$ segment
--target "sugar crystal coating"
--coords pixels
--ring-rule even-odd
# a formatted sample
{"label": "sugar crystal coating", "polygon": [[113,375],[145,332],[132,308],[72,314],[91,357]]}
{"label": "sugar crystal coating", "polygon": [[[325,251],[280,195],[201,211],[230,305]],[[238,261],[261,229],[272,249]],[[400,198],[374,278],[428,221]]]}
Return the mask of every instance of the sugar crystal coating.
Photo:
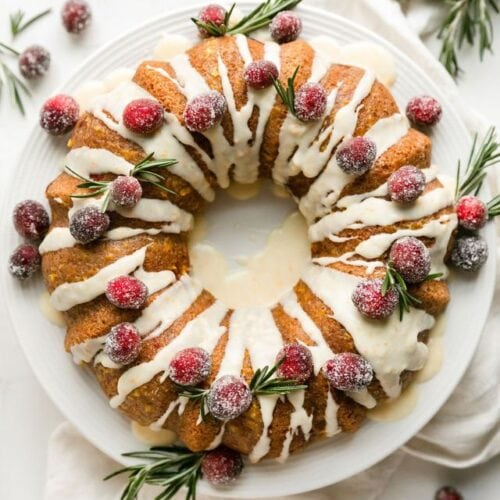
{"label": "sugar crystal coating", "polygon": [[488,219],[488,208],[486,204],[476,196],[465,196],[460,198],[456,205],[455,209],[457,216],[459,225],[465,229],[471,231],[476,231],[484,227]]}
{"label": "sugar crystal coating", "polygon": [[375,143],[367,137],[358,136],[350,139],[340,146],[336,153],[336,158],[338,165],[343,172],[350,175],[361,175],[367,172],[372,166],[376,158],[377,151]]}
{"label": "sugar crystal coating", "polygon": [[184,118],[187,128],[193,132],[203,132],[215,126],[221,119],[227,108],[227,104],[224,96],[220,93],[216,91],[209,91],[195,97],[188,102],[184,111]]}
{"label": "sugar crystal coating", "polygon": [[43,76],[48,71],[50,64],[50,54],[44,47],[37,45],[32,45],[24,50],[19,57],[18,63],[20,72],[24,78],[29,79],[37,78]]}
{"label": "sugar crystal coating", "polygon": [[126,275],[114,278],[108,282],[105,293],[108,300],[117,307],[123,309],[140,309],[144,304],[148,296],[148,287],[140,280],[131,276]]}
{"label": "sugar crystal coating", "polygon": [[96,206],[88,206],[78,210],[71,216],[69,228],[71,235],[79,242],[84,244],[89,243],[101,237],[108,228],[110,223],[109,215],[101,212]]}
{"label": "sugar crystal coating", "polygon": [[373,376],[373,370],[371,365],[366,359],[359,355],[354,353],[347,352],[338,354],[326,362],[323,368],[323,372],[333,388],[344,391],[360,391],[371,383]]}
{"label": "sugar crystal coating", "polygon": [[400,203],[412,203],[418,199],[425,189],[426,181],[424,173],[416,167],[409,165],[400,168],[396,171],[392,173],[388,180],[388,191],[392,201]]}
{"label": "sugar crystal coating", "polygon": [[302,22],[296,13],[289,11],[282,11],[275,16],[270,24],[269,28],[271,36],[276,43],[284,43],[296,40],[299,36],[302,30]]}
{"label": "sugar crystal coating", "polygon": [[310,350],[302,344],[295,343],[285,345],[279,352],[276,358],[276,364],[282,361],[276,372],[276,376],[290,380],[294,380],[300,383],[306,382],[312,374],[313,366],[312,356]]}
{"label": "sugar crystal coating", "polygon": [[487,260],[488,256],[488,247],[486,241],[481,237],[477,235],[462,235],[455,239],[451,254],[451,262],[457,269],[469,272],[474,272],[479,270]]}
{"label": "sugar crystal coating", "polygon": [[44,207],[39,202],[32,200],[24,200],[16,205],[13,211],[13,221],[16,231],[23,237],[34,241],[39,240],[47,233],[50,223],[48,214]]}
{"label": "sugar crystal coating", "polygon": [[92,14],[89,4],[83,0],[68,0],[63,6],[61,13],[62,22],[68,32],[74,34],[78,34],[85,30],[91,22]]}
{"label": "sugar crystal coating", "polygon": [[318,83],[310,82],[305,84],[299,89],[295,95],[294,107],[297,118],[304,122],[315,121],[320,119],[325,113],[327,101],[327,95],[325,89]]}
{"label": "sugar crystal coating", "polygon": [[217,485],[225,485],[230,483],[236,479],[242,472],[244,465],[240,453],[224,446],[220,446],[214,450],[207,452],[203,458],[201,468],[203,477],[211,483]]}
{"label": "sugar crystal coating", "polygon": [[139,202],[142,196],[143,191],[140,182],[135,177],[129,176],[119,176],[111,183],[110,190],[111,201],[120,207],[131,208]]}
{"label": "sugar crystal coating", "polygon": [[123,112],[123,124],[131,131],[140,135],[147,135],[151,134],[159,129],[163,122],[164,110],[160,103],[155,100],[146,98],[143,98],[134,100],[127,104]]}
{"label": "sugar crystal coating", "polygon": [[279,71],[275,64],[267,60],[258,60],[249,64],[245,70],[244,77],[246,82],[251,88],[260,90],[268,87],[273,84],[273,80],[278,78]]}
{"label": "sugar crystal coating", "polygon": [[215,418],[225,421],[234,419],[243,414],[249,408],[252,401],[252,394],[248,385],[243,378],[230,375],[225,375],[214,381],[207,398],[207,406],[209,411]]}
{"label": "sugar crystal coating", "polygon": [[211,368],[211,359],[208,352],[201,348],[194,347],[184,349],[180,351],[175,355],[170,364],[169,376],[172,381],[180,385],[187,386],[195,386],[202,382],[209,376]]}
{"label": "sugar crystal coating", "polygon": [[106,338],[104,346],[104,351],[112,361],[118,364],[125,365],[129,364],[137,358],[140,352],[141,338],[137,329],[132,323],[125,322],[114,326],[110,331]]}
{"label": "sugar crystal coating", "polygon": [[73,129],[79,117],[79,105],[71,96],[60,94],[47,100],[42,107],[40,114],[40,124],[42,128],[52,135],[64,135]]}
{"label": "sugar crystal coating", "polygon": [[425,126],[431,126],[437,123],[441,119],[442,113],[442,109],[440,103],[432,97],[425,95],[421,96],[417,96],[411,99],[407,104],[406,113],[409,120],[416,125]]}
{"label": "sugar crystal coating", "polygon": [[20,280],[24,280],[29,278],[35,274],[39,270],[41,263],[41,257],[37,247],[31,244],[22,244],[17,247],[11,255],[9,261],[9,272],[15,277]]}
{"label": "sugar crystal coating", "polygon": [[399,298],[397,292],[393,289],[389,289],[385,295],[382,294],[382,289],[383,279],[365,279],[358,284],[353,293],[352,300],[357,309],[365,316],[372,319],[382,319],[386,318],[392,314],[396,308],[399,302]]}
{"label": "sugar crystal coating", "polygon": [[[206,24],[213,24],[218,27],[224,24],[225,17],[226,11],[223,7],[217,4],[209,4],[201,9],[198,15],[198,20]],[[198,26],[199,33],[202,38],[206,38],[211,35],[202,27]]]}
{"label": "sugar crystal coating", "polygon": [[429,274],[431,267],[431,256],[429,251],[422,241],[414,237],[404,237],[395,241],[391,248],[389,258],[393,263],[394,267],[401,275],[407,283],[414,284],[422,282]]}

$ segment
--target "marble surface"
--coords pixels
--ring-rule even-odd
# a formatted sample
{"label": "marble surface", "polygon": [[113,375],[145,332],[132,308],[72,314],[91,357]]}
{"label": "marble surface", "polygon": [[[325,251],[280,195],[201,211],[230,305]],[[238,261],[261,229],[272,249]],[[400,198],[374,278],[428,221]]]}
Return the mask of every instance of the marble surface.
{"label": "marble surface", "polygon": [[[48,76],[32,86],[33,98],[27,104],[27,118],[22,118],[7,102],[5,96],[0,105],[0,150],[2,154],[2,179],[0,190],[15,183],[15,163],[30,129],[37,122],[37,111],[41,104],[80,63],[97,48],[148,17],[164,13],[170,3],[164,0],[120,0],[90,1],[95,19],[90,30],[81,37],[71,37],[63,30],[58,18],[62,1],[40,0],[3,0],[0,4],[0,40],[9,43],[8,14],[20,8],[32,15],[49,6],[53,7],[52,14],[20,36],[15,45],[20,48],[36,43],[44,45],[52,54],[52,66]],[[2,318],[0,360],[0,498],[4,500],[37,500],[43,497],[47,441],[52,431],[64,418],[47,397],[32,374],[10,325],[3,303],[0,302],[0,316]],[[384,500],[414,500],[431,499],[436,488],[443,484],[454,484],[463,491],[467,499],[484,500],[496,499],[500,490],[500,478],[497,473],[500,466],[500,457],[480,466],[462,471],[452,470],[407,457],[383,496]],[[466,100],[500,129],[500,98],[498,92],[498,77],[500,73],[500,35],[495,43],[496,55],[486,54],[484,64],[479,63],[475,50],[464,49],[461,60],[465,72],[459,80],[460,89]],[[2,231],[7,230],[10,213],[4,213]],[[430,38],[428,45],[435,54],[438,50],[438,44]],[[495,16],[494,23],[498,36],[500,33],[500,16]],[[184,0],[184,4],[199,2]],[[33,168],[39,168],[34,158]]]}

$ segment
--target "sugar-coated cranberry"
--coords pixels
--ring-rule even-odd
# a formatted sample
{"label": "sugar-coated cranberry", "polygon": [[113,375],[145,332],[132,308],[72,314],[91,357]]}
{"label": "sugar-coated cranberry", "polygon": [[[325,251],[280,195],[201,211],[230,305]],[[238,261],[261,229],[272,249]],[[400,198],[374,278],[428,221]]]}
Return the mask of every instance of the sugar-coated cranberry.
{"label": "sugar-coated cranberry", "polygon": [[92,13],[89,4],[83,0],[68,0],[63,6],[61,13],[62,21],[65,28],[69,33],[77,34],[83,31],[91,23]]}
{"label": "sugar-coated cranberry", "polygon": [[370,384],[373,378],[373,370],[371,365],[366,359],[359,355],[354,353],[347,352],[338,354],[326,362],[323,368],[323,372],[333,388],[344,391],[357,391],[361,390]]}
{"label": "sugar-coated cranberry", "polygon": [[486,204],[476,196],[463,196],[457,203],[455,208],[458,220],[458,224],[465,229],[471,231],[476,231],[482,228],[486,223],[488,219],[488,209]]}
{"label": "sugar-coated cranberry", "polygon": [[273,84],[273,81],[278,78],[279,70],[273,62],[266,60],[258,60],[249,64],[245,70],[244,77],[248,86],[254,89],[263,89],[268,87]]}
{"label": "sugar-coated cranberry", "polygon": [[[212,25],[212,24],[218,27],[223,26],[226,14],[226,10],[221,6],[217,4],[209,4],[201,9],[198,15],[198,20],[206,24]],[[198,26],[198,30],[201,37],[205,38],[211,35],[202,27]]]}
{"label": "sugar-coated cranberry", "polygon": [[411,203],[417,200],[424,190],[426,182],[424,173],[419,169],[413,166],[404,166],[392,173],[388,180],[388,190],[391,200],[400,203]]}
{"label": "sugar-coated cranberry", "polygon": [[39,270],[41,263],[41,257],[37,247],[31,244],[22,244],[17,247],[11,255],[9,261],[9,270],[12,275],[20,280],[24,280],[29,278]]}
{"label": "sugar-coated cranberry", "polygon": [[210,373],[211,367],[211,359],[208,352],[201,348],[192,347],[184,349],[178,352],[173,358],[170,364],[169,378],[177,384],[185,386],[196,386],[207,378]]}
{"label": "sugar-coated cranberry", "polygon": [[404,237],[395,241],[391,248],[389,257],[392,262],[394,267],[401,275],[407,283],[414,284],[424,281],[428,275],[431,268],[431,256],[429,251],[422,241],[414,237]]}
{"label": "sugar-coated cranberry", "polygon": [[76,211],[71,218],[69,228],[71,235],[78,241],[84,244],[89,243],[101,237],[108,228],[110,223],[109,215],[101,212],[96,206],[87,206]]}
{"label": "sugar-coated cranberry", "polygon": [[457,491],[454,487],[448,486],[444,486],[437,491],[435,495],[434,500],[463,500],[463,497],[458,490]]}
{"label": "sugar-coated cranberry", "polygon": [[481,237],[477,235],[462,235],[455,239],[451,254],[451,262],[457,269],[469,272],[474,272],[480,269],[486,261],[488,257],[488,247],[486,241]]}
{"label": "sugar-coated cranberry", "polygon": [[19,57],[18,63],[20,72],[24,78],[29,79],[37,78],[43,76],[48,71],[50,64],[50,53],[44,48],[38,45],[33,45],[24,50]]}
{"label": "sugar-coated cranberry", "polygon": [[225,375],[216,380],[213,384],[207,398],[207,406],[209,411],[215,418],[225,421],[234,419],[241,415],[250,407],[252,400],[252,394],[248,385],[243,378],[230,375]]}
{"label": "sugar-coated cranberry", "polygon": [[407,105],[406,112],[408,119],[414,124],[422,126],[430,126],[436,124],[441,119],[442,113],[442,109],[440,103],[435,99],[429,96],[424,95],[415,97],[410,100]]}
{"label": "sugar-coated cranberry", "polygon": [[135,177],[129,176],[119,176],[110,184],[110,193],[111,201],[116,205],[126,208],[130,208],[136,205],[140,201],[143,192],[141,184]]}
{"label": "sugar-coated cranberry", "polygon": [[290,380],[294,380],[299,383],[305,383],[310,377],[313,370],[313,364],[311,352],[307,347],[301,344],[296,343],[285,345],[279,352],[276,358],[276,364],[281,363],[276,372],[276,376]]}
{"label": "sugar-coated cranberry", "polygon": [[341,170],[347,174],[352,175],[361,175],[367,172],[372,166],[375,161],[377,152],[375,143],[367,137],[357,136],[346,141],[343,145],[339,147],[336,153],[336,161]]}
{"label": "sugar-coated cranberry", "polygon": [[107,299],[115,306],[122,309],[140,309],[144,304],[148,296],[148,287],[140,280],[131,276],[125,275],[114,278],[108,282],[105,292]]}
{"label": "sugar-coated cranberry", "polygon": [[106,338],[104,346],[104,351],[114,363],[125,365],[131,363],[138,357],[141,343],[141,337],[136,327],[131,323],[124,322],[114,326],[110,331]]}
{"label": "sugar-coated cranberry", "polygon": [[79,117],[79,107],[77,102],[70,96],[62,94],[59,94],[47,100],[42,107],[40,115],[40,124],[42,128],[52,135],[62,135],[67,133],[73,129]]}
{"label": "sugar-coated cranberry", "polygon": [[276,43],[284,43],[296,40],[302,31],[302,23],[298,15],[291,11],[282,11],[274,17],[269,27],[271,36]]}
{"label": "sugar-coated cranberry", "polygon": [[227,108],[226,99],[222,94],[216,91],[209,91],[195,97],[188,102],[184,111],[184,119],[187,127],[190,131],[197,132],[203,132],[211,128],[220,121]]}
{"label": "sugar-coated cranberry", "polygon": [[220,446],[214,450],[207,452],[203,458],[201,468],[203,477],[211,483],[217,485],[223,485],[228,484],[235,480],[242,472],[244,465],[241,455],[236,451],[223,446]]}
{"label": "sugar-coated cranberry", "polygon": [[32,200],[25,200],[16,205],[13,212],[13,221],[16,231],[23,237],[33,241],[40,240],[47,232],[50,223],[48,214],[44,207],[39,202]]}
{"label": "sugar-coated cranberry", "polygon": [[386,318],[392,314],[398,305],[399,301],[398,293],[393,289],[389,289],[384,296],[382,290],[383,279],[365,279],[358,284],[355,289],[352,296],[352,300],[357,309],[365,316],[372,319],[382,319]]}
{"label": "sugar-coated cranberry", "polygon": [[123,112],[123,123],[129,130],[137,134],[144,135],[150,134],[158,130],[161,126],[163,122],[164,110],[160,103],[152,99],[142,98],[130,102],[125,108]]}
{"label": "sugar-coated cranberry", "polygon": [[294,106],[296,116],[300,120],[306,122],[319,120],[325,113],[327,101],[327,95],[325,89],[318,83],[310,82],[305,84],[299,89],[295,95]]}

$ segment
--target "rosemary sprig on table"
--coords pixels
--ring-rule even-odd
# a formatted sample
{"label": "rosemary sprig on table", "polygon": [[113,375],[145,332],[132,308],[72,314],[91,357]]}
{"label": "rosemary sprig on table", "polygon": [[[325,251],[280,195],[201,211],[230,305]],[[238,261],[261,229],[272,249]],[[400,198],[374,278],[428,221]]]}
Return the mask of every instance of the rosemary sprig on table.
{"label": "rosemary sprig on table", "polygon": [[295,115],[295,92],[294,88],[295,80],[297,76],[300,66],[297,66],[292,76],[288,78],[287,83],[286,89],[279,80],[273,78],[273,84],[275,88],[278,95],[282,101],[284,105],[288,108],[293,115]]}
{"label": "rosemary sprig on table", "polygon": [[491,200],[487,203],[488,213],[489,218],[492,218],[497,216],[500,215],[500,195],[497,195]]}
{"label": "rosemary sprig on table", "polygon": [[[23,100],[23,95],[29,97],[31,94],[29,90],[22,80],[2,61],[0,59],[0,95],[1,97],[1,92],[4,88],[8,89],[11,100],[17,107],[20,113],[24,116],[25,110]],[[0,44],[0,48],[6,48],[5,44]],[[13,52],[15,50],[8,48]]]}
{"label": "rosemary sprig on table", "polygon": [[24,11],[20,10],[10,14],[10,26],[12,37],[16,37],[17,35],[21,33],[33,24],[50,13],[52,9],[50,8],[43,11],[29,19],[24,21],[26,13]]}

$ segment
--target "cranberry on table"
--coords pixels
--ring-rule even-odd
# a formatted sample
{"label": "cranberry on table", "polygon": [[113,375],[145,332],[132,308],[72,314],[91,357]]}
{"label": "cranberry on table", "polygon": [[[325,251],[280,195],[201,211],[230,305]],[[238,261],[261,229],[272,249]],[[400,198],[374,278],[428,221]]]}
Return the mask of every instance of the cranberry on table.
{"label": "cranberry on table", "polygon": [[[200,10],[198,16],[198,20],[206,24],[213,24],[218,27],[223,26],[226,14],[226,10],[221,6],[217,4],[209,4]],[[202,27],[198,27],[198,30],[201,37],[206,38],[211,35]]]}
{"label": "cranberry on table", "polygon": [[298,119],[305,122],[316,121],[320,119],[325,113],[327,101],[327,94],[323,87],[318,83],[311,82],[305,84],[299,89],[295,95],[294,105],[295,113]]}
{"label": "cranberry on table", "polygon": [[225,375],[216,380],[213,384],[207,396],[207,407],[210,413],[216,418],[220,420],[226,421],[234,419],[240,416],[250,407],[252,400],[252,394],[248,385],[243,378],[230,375]]}
{"label": "cranberry on table", "polygon": [[414,237],[404,237],[395,241],[392,246],[390,252],[389,257],[392,262],[394,267],[401,275],[406,282],[412,284],[420,283],[425,280],[429,273],[431,268],[431,256],[429,251],[422,241]]}
{"label": "cranberry on table", "polygon": [[14,207],[13,216],[13,221],[16,231],[23,237],[34,241],[39,240],[47,233],[50,223],[48,214],[43,205],[36,201],[32,200],[26,200],[19,203]]}
{"label": "cranberry on table", "polygon": [[32,45],[24,50],[20,55],[18,60],[19,70],[23,77],[27,79],[34,79],[43,76],[48,71],[50,64],[50,53],[44,48],[38,45]]}
{"label": "cranberry on table", "polygon": [[338,354],[326,362],[323,368],[323,372],[332,387],[339,390],[346,391],[360,391],[371,383],[373,376],[373,370],[371,365],[366,359],[359,355],[354,353],[347,352]]}
{"label": "cranberry on table", "polygon": [[444,486],[437,491],[435,495],[434,500],[463,500],[463,497],[458,490],[450,486]]}
{"label": "cranberry on table", "polygon": [[223,485],[228,484],[235,480],[242,472],[244,465],[240,453],[224,446],[218,446],[220,447],[206,453],[202,460],[201,469],[203,477],[211,483],[217,485]]}
{"label": "cranberry on table", "polygon": [[52,135],[62,135],[67,133],[73,129],[79,117],[79,105],[71,96],[60,94],[47,100],[42,107],[40,115],[40,124],[42,128]]}
{"label": "cranberry on table", "polygon": [[341,170],[346,174],[359,176],[369,171],[375,161],[377,152],[375,143],[368,138],[360,136],[349,139],[336,151],[336,161]]}
{"label": "cranberry on table", "polygon": [[187,128],[193,132],[203,132],[215,126],[221,119],[227,108],[227,104],[224,96],[220,93],[216,91],[209,91],[195,97],[188,102],[184,111],[184,118]]}
{"label": "cranberry on table", "polygon": [[41,257],[37,247],[31,244],[23,244],[18,246],[11,255],[9,261],[9,272],[15,277],[20,280],[24,280],[29,278],[35,274],[39,270],[41,263]]}
{"label": "cranberry on table", "polygon": [[140,309],[144,304],[148,296],[148,288],[143,282],[131,276],[126,275],[114,278],[108,282],[105,292],[107,299],[115,306],[122,309]]}
{"label": "cranberry on table", "polygon": [[414,166],[404,166],[392,173],[388,180],[388,190],[391,200],[400,203],[411,203],[417,200],[423,192],[425,188],[426,181],[424,173],[421,170]]}
{"label": "cranberry on table", "polygon": [[160,103],[152,99],[143,98],[132,101],[126,106],[123,112],[123,122],[126,128],[137,134],[144,135],[150,134],[158,130],[161,126],[163,122],[164,110]]}
{"label": "cranberry on table", "polygon": [[131,176],[119,176],[110,184],[110,193],[111,201],[116,205],[126,208],[131,208],[139,202],[142,196],[143,191],[139,180]]}
{"label": "cranberry on table", "polygon": [[479,270],[487,260],[488,256],[488,247],[486,241],[481,237],[477,235],[461,235],[455,241],[451,253],[451,262],[456,269],[468,272],[474,272]]}
{"label": "cranberry on table", "polygon": [[278,78],[279,70],[273,62],[266,60],[258,60],[249,64],[245,70],[244,76],[245,80],[249,87],[260,90],[268,87],[272,85],[274,80]]}
{"label": "cranberry on table", "polygon": [[289,380],[294,380],[299,383],[305,383],[310,377],[313,370],[313,364],[311,352],[307,347],[301,344],[295,343],[285,345],[279,352],[276,358],[276,364],[281,363],[276,372],[276,376]]}
{"label": "cranberry on table", "polygon": [[354,304],[361,314],[371,319],[384,319],[391,315],[399,304],[399,297],[397,292],[393,289],[389,289],[385,295],[382,294],[382,289],[383,279],[365,279],[358,284],[353,293],[352,300]]}
{"label": "cranberry on table", "polygon": [[187,348],[178,352],[173,358],[170,364],[169,377],[174,383],[185,386],[196,386],[207,378],[210,373],[211,367],[211,359],[208,352],[201,348]]}
{"label": "cranberry on table", "polygon": [[92,13],[89,4],[83,0],[68,0],[63,6],[61,13],[62,21],[65,28],[68,33],[77,34],[85,30],[90,23],[92,18]]}
{"label": "cranberry on table", "polygon": [[296,40],[302,31],[302,23],[298,15],[291,11],[282,11],[274,17],[269,27],[271,36],[276,43],[284,43]]}
{"label": "cranberry on table", "polygon": [[96,240],[103,235],[108,228],[110,223],[109,215],[103,213],[95,206],[87,206],[76,211],[71,218],[69,228],[71,235],[79,242],[85,244]]}
{"label": "cranberry on table", "polygon": [[131,323],[124,322],[114,326],[110,331],[106,338],[104,346],[104,351],[114,363],[125,365],[134,361],[138,356],[140,351],[141,339],[140,335],[136,327]]}
{"label": "cranberry on table", "polygon": [[488,219],[488,209],[486,204],[476,196],[465,196],[460,198],[456,205],[455,209],[457,216],[459,225],[465,229],[471,231],[476,231],[484,227]]}
{"label": "cranberry on table", "polygon": [[442,109],[440,103],[432,97],[424,95],[422,96],[418,96],[413,98],[407,103],[406,114],[408,118],[413,124],[421,126],[432,126],[440,121],[442,114]]}

